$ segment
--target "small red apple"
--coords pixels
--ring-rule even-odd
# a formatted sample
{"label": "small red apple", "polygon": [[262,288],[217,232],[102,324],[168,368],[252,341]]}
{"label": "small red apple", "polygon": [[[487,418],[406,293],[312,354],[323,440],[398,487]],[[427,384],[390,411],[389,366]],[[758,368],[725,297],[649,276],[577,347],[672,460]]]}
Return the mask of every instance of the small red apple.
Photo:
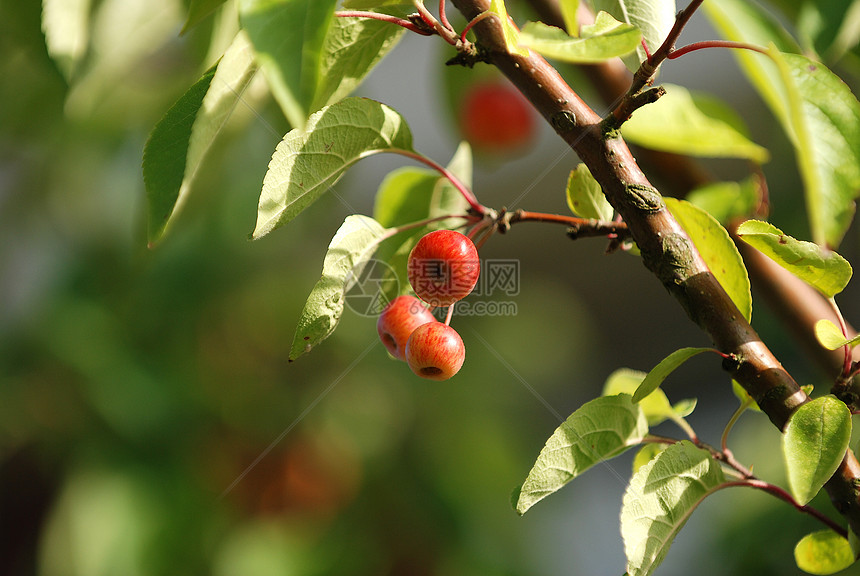
{"label": "small red apple", "polygon": [[435,321],[434,316],[419,299],[409,295],[402,295],[395,298],[388,304],[380,315],[377,322],[377,329],[380,339],[392,356],[400,360],[405,360],[405,349],[407,340],[413,331],[419,326],[426,323]]}
{"label": "small red apple", "polygon": [[480,264],[477,251],[471,240],[460,232],[449,230],[436,230],[422,237],[413,248],[409,256],[407,267],[407,275],[410,283],[417,296],[433,306],[447,306],[465,297],[474,289],[480,274]]}
{"label": "small red apple", "polygon": [[462,101],[459,112],[459,120],[464,137],[477,148],[492,152],[502,152],[514,150],[523,146],[533,139],[536,130],[535,113],[525,97],[509,84],[495,81],[477,84],[469,89]]}
{"label": "small red apple", "polygon": [[465,349],[463,341],[456,330],[441,322],[431,322],[417,327],[408,340],[406,346],[406,361],[414,373],[424,378],[435,380],[447,380],[456,374],[461,368],[465,358]]}

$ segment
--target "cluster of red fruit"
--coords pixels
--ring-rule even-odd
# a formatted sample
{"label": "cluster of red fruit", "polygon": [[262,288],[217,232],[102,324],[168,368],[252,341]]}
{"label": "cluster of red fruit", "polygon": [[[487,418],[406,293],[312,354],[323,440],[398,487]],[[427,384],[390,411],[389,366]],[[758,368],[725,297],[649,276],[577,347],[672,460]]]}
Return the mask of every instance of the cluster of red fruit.
{"label": "cluster of red fruit", "polygon": [[406,295],[397,297],[388,304],[378,319],[377,328],[380,338],[392,356],[406,361],[414,373],[427,379],[446,380],[458,372],[465,360],[465,347],[459,334],[446,323],[437,321],[424,302],[432,307],[449,306],[468,295],[476,285],[481,270],[476,248],[471,240],[461,233],[450,230],[437,230],[422,237],[410,253],[407,266],[408,279],[417,297]]}

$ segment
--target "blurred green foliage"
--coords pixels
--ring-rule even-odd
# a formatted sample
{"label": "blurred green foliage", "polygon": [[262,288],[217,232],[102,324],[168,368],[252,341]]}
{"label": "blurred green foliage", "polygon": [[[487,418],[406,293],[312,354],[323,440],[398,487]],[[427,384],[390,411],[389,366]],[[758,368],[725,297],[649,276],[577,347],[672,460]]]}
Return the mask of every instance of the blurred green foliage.
{"label": "blurred green foliage", "polygon": [[[304,299],[318,277],[326,245],[348,210],[340,199],[369,207],[377,182],[349,176],[309,214],[260,242],[248,242],[265,165],[287,126],[265,97],[239,109],[202,168],[196,192],[176,226],[155,251],[146,250],[141,154],[150,127],[214,59],[210,42],[229,42],[229,19],[208,18],[180,37],[189,4],[178,0],[104,0],[93,2],[89,48],[58,64],[49,57],[41,27],[40,4],[31,0],[0,3],[0,273],[0,574],[66,576],[187,574],[244,575],[510,575],[576,573],[579,568],[620,574],[623,564],[616,514],[627,463],[592,471],[593,483],[519,519],[509,505],[509,494],[523,479],[558,420],[598,393],[606,375],[622,364],[642,368],[697,334],[638,265],[624,256],[602,259],[600,248],[569,244],[558,231],[528,232],[487,245],[489,257],[520,258],[522,278],[516,317],[463,317],[455,320],[470,352],[457,380],[442,385],[416,380],[404,365],[390,361],[376,340],[375,319],[347,313],[335,335],[304,359],[289,365],[288,350]],[[752,522],[809,522],[757,493],[751,515],[729,514],[726,535],[694,546],[702,555],[735,553],[758,574],[786,574],[794,541],[741,548]],[[497,182],[506,179],[513,198],[545,170],[546,149],[510,164],[516,178],[483,176],[490,199],[507,197]],[[639,334],[656,316],[666,325],[666,345],[652,355]],[[567,164],[562,162],[554,209],[563,210]],[[647,307],[623,296],[642,282],[641,298],[657,298]],[[545,250],[548,241],[557,242],[571,264],[560,271],[558,250]],[[600,274],[582,273],[598,261]],[[455,150],[453,139],[440,162]]]}

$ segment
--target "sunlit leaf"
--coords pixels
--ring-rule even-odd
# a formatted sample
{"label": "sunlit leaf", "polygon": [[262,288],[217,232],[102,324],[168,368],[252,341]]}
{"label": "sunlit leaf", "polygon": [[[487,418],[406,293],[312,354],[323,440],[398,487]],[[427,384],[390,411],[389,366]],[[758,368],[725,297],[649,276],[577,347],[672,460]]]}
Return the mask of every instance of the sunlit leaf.
{"label": "sunlit leaf", "polygon": [[696,506],[707,496],[719,488],[725,481],[720,465],[704,450],[698,448],[688,441],[682,441],[667,448],[638,470],[632,478],[623,498],[621,517],[621,529],[627,560],[627,571],[630,576],[648,576],[662,562],[674,538],[685,523]]}
{"label": "sunlit leaf", "polygon": [[559,5],[567,32],[572,36],[578,36],[579,34],[578,12],[580,0],[560,0]]}
{"label": "sunlit leaf", "polygon": [[860,343],[860,335],[850,339],[845,337],[840,327],[829,320],[823,319],[816,322],[814,329],[817,340],[824,347],[830,350],[835,350],[847,345],[853,347]]}
{"label": "sunlit leaf", "polygon": [[329,336],[335,329],[343,312],[345,303],[345,294],[350,287],[350,280],[354,281],[360,275],[361,269],[373,255],[379,242],[384,239],[386,231],[382,226],[370,217],[358,215],[350,215],[344,222],[330,242],[324,261],[322,275],[308,297],[299,321],[290,352],[290,361],[293,361]]}
{"label": "sunlit leaf", "polygon": [[[151,246],[160,239],[185,202],[191,190],[197,172],[204,158],[222,129],[226,124],[257,71],[247,36],[240,32],[219,62],[196,115],[190,117],[193,121],[186,151],[170,149],[176,156],[185,160],[182,179],[177,189],[172,187],[161,190],[148,190],[151,194],[151,216],[159,219],[150,221],[149,240]],[[159,166],[149,166],[146,153],[144,159],[144,172],[159,170]],[[156,198],[158,206],[153,205]]]}
{"label": "sunlit leaf", "polygon": [[102,0],[92,3],[92,15],[87,32],[89,43],[85,56],[74,65],[72,82],[66,97],[64,111],[67,116],[82,121],[102,121],[112,124],[115,117],[131,122],[149,117],[149,113],[136,107],[152,105],[154,78],[170,79],[174,71],[172,67],[157,68],[176,40],[177,24],[182,18],[182,3],[174,0]]}
{"label": "sunlit leaf", "polygon": [[271,160],[263,184],[253,238],[260,238],[279,226],[288,222],[327,191],[350,166],[361,159],[377,153],[394,150],[411,150],[412,139],[410,131],[403,118],[391,108],[369,99],[348,98],[315,113],[309,118],[305,129],[295,129],[288,133],[277,147]]}
{"label": "sunlit leaf", "polygon": [[684,418],[690,415],[695,409],[697,405],[697,398],[688,398],[690,399],[685,399],[678,402],[673,405],[672,408],[674,412],[677,417]]}
{"label": "sunlit leaf", "polygon": [[761,199],[758,186],[753,178],[749,178],[740,182],[714,182],[695,189],[685,197],[688,201],[709,213],[724,226],[739,218],[747,218],[754,213]]}
{"label": "sunlit leaf", "polygon": [[836,573],[854,564],[855,560],[851,547],[847,539],[832,530],[823,530],[807,534],[796,544],[794,551],[794,557],[798,568],[810,574],[824,576]]}
{"label": "sunlit leaf", "polygon": [[213,66],[171,107],[153,129],[145,145],[143,159],[143,175],[147,194],[148,216],[148,237],[151,243],[160,238],[175,210],[181,187],[185,178],[189,145],[192,137],[192,128],[217,69]]}
{"label": "sunlit leaf", "polygon": [[[622,368],[614,371],[606,380],[601,395],[606,396],[612,396],[620,394],[627,394],[632,396],[642,383],[647,375],[643,372]],[[638,405],[645,415],[649,426],[655,426],[670,418],[677,414],[663,391],[656,388],[652,393],[641,400]]]}
{"label": "sunlit leaf", "polygon": [[703,6],[717,29],[727,39],[770,47],[769,57],[744,50],[733,51],[753,85],[771,109],[793,143],[804,186],[813,241],[821,245],[838,246],[853,216],[854,200],[860,187],[860,106],[848,87],[824,66],[798,54],[800,48],[777,21],[754,3],[740,0],[725,0],[718,2],[706,2]]}
{"label": "sunlit leaf", "polygon": [[851,433],[851,413],[847,406],[832,395],[828,395],[812,400],[796,409],[788,420],[783,438],[783,450],[790,490],[795,499],[802,505],[807,504],[830,478],[841,463],[848,447]]}
{"label": "sunlit leaf", "polygon": [[734,380],[732,380],[732,389],[734,394],[742,404],[757,412],[761,412],[760,408],[750,394],[745,390],[741,384]]}
{"label": "sunlit leaf", "polygon": [[272,93],[291,125],[297,128],[304,126],[320,80],[322,52],[327,31],[332,20],[337,0],[240,0],[240,23],[250,38],[255,50],[257,61],[266,78]]}
{"label": "sunlit leaf", "polygon": [[[719,33],[727,40],[748,43],[764,47],[772,43],[782,52],[800,52],[800,48],[775,17],[761,8],[759,4],[745,0],[722,0],[718,2],[704,2],[702,7]],[[732,53],[753,85],[773,111],[783,110],[784,105],[782,92],[777,88],[781,83],[778,72],[765,57],[747,50],[733,50]]]}
{"label": "sunlit leaf", "polygon": [[795,275],[811,285],[827,297],[833,297],[844,289],[852,276],[852,269],[849,263],[838,254],[822,248],[816,244],[795,239],[769,223],[756,220],[749,220],[739,225],[736,231],[738,237],[758,250]]}
{"label": "sunlit leaf", "polygon": [[495,14],[502,28],[504,38],[507,49],[509,53],[520,56],[525,57],[529,55],[528,49],[520,46],[519,41],[519,32],[516,26],[513,25],[509,19],[504,0],[490,0],[490,4],[487,11]]}
{"label": "sunlit leaf", "polygon": [[635,454],[632,465],[632,472],[635,474],[643,466],[652,461],[655,457],[666,449],[670,444],[652,442],[643,445],[641,449]]}
{"label": "sunlit leaf", "polygon": [[45,43],[49,53],[67,80],[72,79],[79,64],[86,53],[89,39],[90,27],[90,16],[91,0],[42,0],[42,28],[45,38]]}
{"label": "sunlit leaf", "polygon": [[838,247],[854,216],[856,198],[860,192],[860,105],[848,86],[838,77],[821,64],[800,55],[782,53],[772,47],[768,53],[777,65],[785,93],[786,111],[781,118],[794,146],[805,190],[807,211],[813,239],[817,244]]}
{"label": "sunlit leaf", "polygon": [[562,29],[539,22],[529,22],[522,29],[519,40],[521,46],[525,46],[547,57],[564,62],[579,63],[596,63],[633,52],[640,44],[641,34],[635,26],[619,22],[605,12],[599,12],[594,25],[582,27],[580,36],[571,36]]}
{"label": "sunlit leaf", "polygon": [[[593,0],[592,5],[595,11],[605,11],[618,20],[636,26],[641,32],[647,46],[652,53],[659,48],[675,23],[676,5],[675,0]],[[645,50],[640,45],[635,53],[624,57],[624,61],[630,71],[635,71],[646,58]]]}
{"label": "sunlit leaf", "polygon": [[573,213],[585,218],[609,221],[613,218],[614,210],[604,196],[601,186],[594,178],[585,164],[579,164],[570,174],[567,185],[567,199],[568,205]]}
{"label": "sunlit leaf", "polygon": [[615,396],[604,396],[586,403],[572,414],[550,437],[521,488],[516,508],[518,513],[523,514],[534,504],[553,493],[597,463],[615,457],[641,441],[648,431],[647,421],[640,407],[631,403],[630,395],[622,394]]}
{"label": "sunlit leaf", "polygon": [[688,359],[703,352],[713,352],[713,348],[695,348],[690,347],[677,350],[665,358],[647,374],[644,380],[636,390],[633,397],[634,403],[639,402],[657,390],[664,380],[675,370]]}
{"label": "sunlit leaf", "polygon": [[746,128],[738,115],[723,102],[709,95],[692,93],[682,86],[665,84],[666,94],[656,101],[638,110],[622,126],[621,130],[624,137],[631,142],[652,149],[699,157],[731,157],[748,159],[758,163],[768,162],[769,151],[749,140]]}
{"label": "sunlit leaf", "polygon": [[332,19],[323,44],[319,73],[319,80],[310,108],[312,112],[350,95],[368,74],[397,44],[405,32],[404,28],[370,18],[345,18],[337,17]]}
{"label": "sunlit leaf", "polygon": [[190,4],[186,21],[181,32],[183,34],[192,28],[212,13],[223,4],[227,1],[225,0],[190,0]]}
{"label": "sunlit leaf", "polygon": [[751,320],[752,308],[752,298],[749,277],[739,251],[726,230],[715,218],[703,210],[688,202],[671,198],[664,198],[666,206],[688,234],[711,272],[732,300],[747,321]]}

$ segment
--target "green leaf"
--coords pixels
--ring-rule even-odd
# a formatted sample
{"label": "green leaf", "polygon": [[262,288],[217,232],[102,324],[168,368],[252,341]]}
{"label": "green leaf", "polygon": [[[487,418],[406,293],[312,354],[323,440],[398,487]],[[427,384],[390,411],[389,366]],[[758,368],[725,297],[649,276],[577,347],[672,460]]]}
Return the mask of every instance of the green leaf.
{"label": "green leaf", "polygon": [[809,51],[818,52],[827,62],[836,62],[844,55],[846,51],[856,46],[860,37],[860,29],[857,25],[857,14],[860,3],[856,0],[830,0],[826,2],[811,3],[805,2],[800,5],[799,13],[794,15],[799,36],[812,43]]}
{"label": "green leaf", "polygon": [[695,189],[686,196],[687,200],[710,214],[724,226],[733,221],[740,218],[746,218],[755,212],[761,198],[758,184],[752,177],[740,182],[714,182]]}
{"label": "green leaf", "polygon": [[440,177],[438,173],[431,170],[409,166],[394,170],[385,177],[380,185],[376,195],[373,214],[375,219],[385,227],[392,227],[418,221],[427,217],[427,208]]}
{"label": "green leaf", "polygon": [[847,345],[853,348],[860,342],[860,335],[849,339],[845,337],[840,327],[829,320],[823,319],[816,322],[814,329],[817,340],[825,348],[831,350],[835,350]]}
{"label": "green leaf", "polygon": [[800,55],[781,53],[772,46],[768,53],[777,65],[785,94],[786,110],[780,117],[793,143],[805,190],[807,208],[813,240],[820,245],[838,247],[854,216],[856,198],[860,189],[860,105],[848,86],[838,77],[821,64]]}
{"label": "green leaf", "polygon": [[[254,63],[250,44],[245,34],[240,31],[220,61],[197,113],[193,118],[193,123],[188,141],[182,180],[177,190],[171,187],[159,195],[161,204],[159,220],[150,223],[149,242],[151,246],[161,239],[187,199],[200,165],[220,132],[224,128],[236,106],[242,100],[244,92],[255,76],[257,69]],[[145,175],[147,168],[147,155],[144,159]],[[151,210],[150,214],[154,217],[155,211]],[[178,149],[175,154],[182,155]]]}
{"label": "green leaf", "polygon": [[755,401],[742,385],[732,379],[732,389],[734,394],[742,404],[757,412],[761,412],[760,408]]}
{"label": "green leaf", "polygon": [[682,400],[673,405],[672,409],[676,416],[680,418],[685,418],[691,414],[695,409],[697,405],[697,398],[691,398]]}
{"label": "green leaf", "polygon": [[403,36],[405,29],[382,21],[366,18],[345,18],[337,17],[332,20],[324,41],[319,73],[319,82],[309,109],[314,111],[347,97],[355,90],[367,75],[396,45]]}
{"label": "green leaf", "polygon": [[213,66],[170,108],[152,130],[144,148],[142,171],[147,195],[148,217],[148,237],[151,243],[160,238],[174,212],[181,188],[185,178],[189,145],[192,137],[192,128],[216,72],[216,66]]}
{"label": "green leaf", "polygon": [[511,54],[524,57],[528,57],[529,53],[527,48],[521,47],[519,43],[519,32],[516,26],[513,25],[509,19],[504,0],[491,0],[487,11],[496,15],[502,28],[504,38],[507,50]]}
{"label": "green leaf", "polygon": [[288,133],[277,147],[270,162],[263,184],[253,238],[257,239],[288,222],[327,191],[350,166],[362,158],[378,153],[397,150],[411,150],[412,138],[404,119],[392,109],[373,100],[358,98],[348,98],[314,113],[309,119],[305,129],[295,129]]}
{"label": "green leaf", "polygon": [[68,82],[72,79],[87,51],[90,33],[90,18],[91,0],[42,0],[42,27],[48,52]]}
{"label": "green leaf", "polygon": [[854,564],[855,558],[848,540],[844,537],[832,530],[822,530],[805,535],[795,546],[794,555],[798,568],[810,574],[824,576],[836,573]]}
{"label": "green leaf", "polygon": [[320,80],[322,51],[327,31],[332,20],[337,0],[240,0],[240,23],[248,34],[254,47],[259,65],[263,71],[271,91],[290,124],[298,129],[304,126]]}
{"label": "green leaf", "polygon": [[584,218],[590,218],[600,220],[611,221],[615,211],[604,196],[601,186],[593,177],[585,164],[579,164],[570,174],[568,181],[566,194],[568,204],[572,212]]}
{"label": "green leaf", "polygon": [[292,345],[289,360],[293,361],[328,337],[335,329],[343,312],[345,293],[350,289],[350,281],[359,276],[362,268],[373,255],[379,242],[384,239],[386,231],[382,226],[370,217],[359,215],[352,215],[347,217],[331,241],[324,260],[322,275],[312,290],[306,302],[299,321]]}
{"label": "green leaf", "polygon": [[183,34],[195,26],[226,2],[226,0],[191,0],[186,21],[180,34]]}
{"label": "green leaf", "polygon": [[[642,383],[647,375],[643,372],[622,368],[614,371],[607,379],[602,390],[602,396],[613,396],[621,394],[627,394],[632,396]],[[677,415],[674,409],[663,391],[656,388],[652,393],[641,400],[638,405],[646,417],[648,425],[653,427]]]}
{"label": "green leaf", "polygon": [[226,123],[245,89],[253,77],[255,69],[246,37],[240,33],[217,65],[208,71],[165,115],[152,131],[144,150],[143,167],[149,210],[148,240],[151,246],[160,239],[186,199],[199,166],[220,131]]}
{"label": "green leaf", "polygon": [[594,25],[582,27],[581,36],[571,36],[562,29],[539,22],[528,22],[520,33],[519,41],[521,46],[525,46],[543,55],[563,62],[578,63],[596,63],[633,52],[640,45],[641,34],[635,26],[619,22],[605,12],[599,12]]}
{"label": "green leaf", "polygon": [[[592,6],[595,11],[605,11],[618,20],[636,26],[641,32],[645,42],[652,53],[658,49],[662,44],[675,22],[676,7],[675,0],[592,0]],[[624,61],[630,71],[634,72],[645,59],[646,55],[644,50],[640,45],[635,53],[625,57]]]}
{"label": "green leaf", "polygon": [[712,96],[690,92],[682,86],[665,84],[666,94],[655,102],[643,107],[634,113],[621,129],[624,138],[633,143],[651,149],[698,157],[727,157],[748,159],[760,164],[769,161],[769,151],[749,140],[746,128],[740,118],[730,107]]}
{"label": "green leaf", "polygon": [[796,276],[807,282],[827,297],[833,297],[844,289],[852,276],[852,269],[849,263],[837,253],[826,250],[813,243],[794,239],[769,223],[756,220],[748,220],[738,226],[736,233],[739,238],[763,253]]}
{"label": "green leaf", "polygon": [[523,514],[534,504],[553,493],[597,463],[614,457],[641,442],[648,431],[646,419],[640,407],[633,405],[629,395],[622,394],[615,396],[606,396],[595,399],[585,404],[573,413],[554,433],[548,440],[522,486],[516,506],[517,513]]}
{"label": "green leaf", "polygon": [[713,352],[713,348],[699,348],[687,347],[675,351],[665,358],[649,372],[635,392],[633,396],[633,402],[638,403],[658,389],[664,380],[675,370],[682,364],[690,358],[704,352]]}
{"label": "green leaf", "polygon": [[851,434],[851,414],[847,406],[831,395],[818,398],[800,406],[791,416],[786,426],[783,438],[783,451],[791,493],[801,505],[807,504],[834,473],[842,461],[848,447]]}
{"label": "green leaf", "polygon": [[752,311],[752,299],[749,278],[740,253],[725,228],[712,216],[703,210],[688,202],[671,198],[664,198],[666,206],[688,234],[713,275],[719,282],[730,297],[746,320],[750,322]]}
{"label": "green leaf", "polygon": [[580,1],[578,0],[560,0],[559,5],[567,32],[572,36],[578,36],[579,34],[578,12]]}
{"label": "green leaf", "polygon": [[770,58],[744,50],[733,51],[751,82],[774,113],[793,143],[804,185],[813,241],[837,248],[853,216],[855,198],[860,184],[860,106],[847,86],[824,66],[798,54],[800,48],[775,19],[753,3],[740,0],[726,0],[719,2],[706,2],[704,7],[715,26],[727,39],[770,47]]}
{"label": "green leaf", "polygon": [[632,471],[634,475],[640,468],[652,461],[655,457],[666,449],[670,444],[658,443],[650,443],[644,444],[634,457],[632,465]]}
{"label": "green leaf", "polygon": [[696,447],[688,441],[682,441],[669,447],[639,469],[632,478],[623,498],[621,517],[621,529],[627,560],[627,569],[629,576],[648,576],[662,562],[673,540],[697,505],[707,496],[721,487],[725,480],[721,467],[707,452]]}

